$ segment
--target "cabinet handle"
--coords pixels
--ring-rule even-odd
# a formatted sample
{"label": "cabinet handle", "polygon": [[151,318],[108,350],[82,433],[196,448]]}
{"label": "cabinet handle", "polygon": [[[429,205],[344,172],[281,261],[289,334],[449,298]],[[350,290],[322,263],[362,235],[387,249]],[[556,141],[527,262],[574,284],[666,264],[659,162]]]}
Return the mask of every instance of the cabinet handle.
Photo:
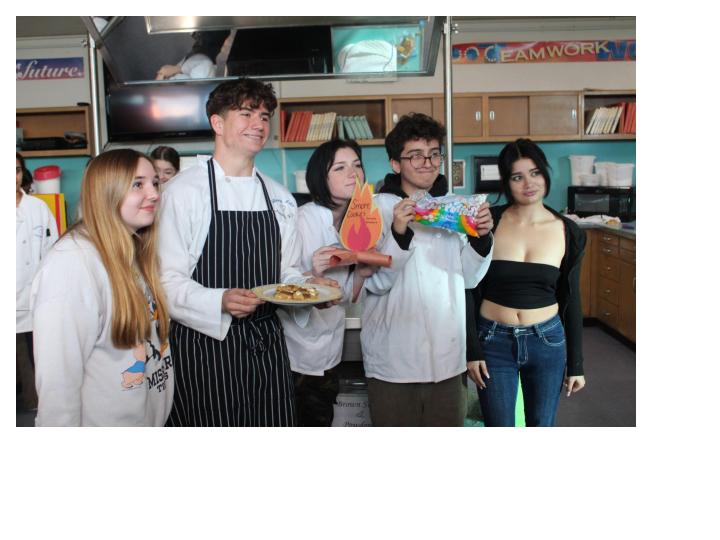
{"label": "cabinet handle", "polygon": [[393,123],[397,123],[398,121],[398,115],[395,113],[392,118],[393,118]]}
{"label": "cabinet handle", "polygon": [[610,316],[611,314],[605,311],[602,311],[603,314],[607,316]]}
{"label": "cabinet handle", "polygon": [[610,249],[603,248],[603,251],[609,253],[610,253],[613,251]]}
{"label": "cabinet handle", "polygon": [[481,121],[481,113],[480,111],[476,111],[475,116],[476,121]]}
{"label": "cabinet handle", "polygon": [[612,267],[604,265],[603,264],[603,268],[607,270],[611,270],[612,268]]}
{"label": "cabinet handle", "polygon": [[493,121],[494,121],[494,116],[495,118],[494,111],[490,111],[489,116],[490,120]]}
{"label": "cabinet handle", "polygon": [[611,291],[612,290],[608,289],[603,288],[603,291],[606,293],[610,293]]}
{"label": "cabinet handle", "polygon": [[633,292],[636,293],[636,278],[634,278],[633,281]]}
{"label": "cabinet handle", "polygon": [[572,119],[576,119],[577,117],[577,111],[578,110],[574,109],[572,111]]}
{"label": "cabinet handle", "polygon": [[611,241],[612,239],[612,237],[603,237],[603,239],[607,241]]}

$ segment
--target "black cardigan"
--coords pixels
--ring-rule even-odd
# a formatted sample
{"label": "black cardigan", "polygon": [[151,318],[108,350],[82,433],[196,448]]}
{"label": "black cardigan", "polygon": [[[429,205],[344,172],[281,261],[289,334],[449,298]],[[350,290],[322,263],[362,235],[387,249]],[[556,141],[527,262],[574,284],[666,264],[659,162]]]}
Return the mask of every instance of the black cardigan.
{"label": "black cardigan", "polygon": [[[580,288],[581,261],[584,255],[587,239],[586,233],[573,221],[545,205],[546,209],[562,220],[565,226],[566,248],[560,267],[561,276],[557,283],[556,296],[559,307],[559,313],[566,335],[567,365],[567,376],[583,376],[582,332],[583,323]],[[484,355],[478,335],[476,321],[482,299],[483,281],[476,288],[466,290],[467,328],[467,361],[484,360]],[[495,233],[502,215],[510,205],[490,208],[494,224],[493,233]]]}

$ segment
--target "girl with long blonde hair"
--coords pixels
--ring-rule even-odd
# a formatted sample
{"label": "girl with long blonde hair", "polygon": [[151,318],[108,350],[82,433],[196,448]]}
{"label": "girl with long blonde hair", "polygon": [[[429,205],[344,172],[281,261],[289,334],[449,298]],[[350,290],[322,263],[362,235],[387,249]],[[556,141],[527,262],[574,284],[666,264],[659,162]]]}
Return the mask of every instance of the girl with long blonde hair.
{"label": "girl with long blonde hair", "polygon": [[156,216],[160,202],[159,183],[151,159],[133,150],[125,149],[103,153],[89,163],[83,178],[80,200],[80,218],[61,238],[43,260],[32,286],[31,295],[39,404],[36,425],[110,426],[162,426],[170,413],[174,383],[172,363],[167,342],[169,320],[165,298],[160,284]]}

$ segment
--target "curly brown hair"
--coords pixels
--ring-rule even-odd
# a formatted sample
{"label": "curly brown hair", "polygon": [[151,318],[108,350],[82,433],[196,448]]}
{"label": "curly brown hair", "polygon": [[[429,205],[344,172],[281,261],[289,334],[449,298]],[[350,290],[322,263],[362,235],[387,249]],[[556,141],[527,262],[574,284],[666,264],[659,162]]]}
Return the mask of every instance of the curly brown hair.
{"label": "curly brown hair", "polygon": [[239,110],[242,105],[247,102],[254,109],[264,106],[272,115],[277,106],[277,101],[272,84],[265,84],[254,79],[240,77],[236,80],[225,82],[219,85],[212,91],[206,104],[206,113],[209,121],[214,114],[226,119],[228,110]]}
{"label": "curly brown hair", "polygon": [[428,142],[434,140],[438,140],[439,144],[442,145],[446,135],[446,128],[436,120],[422,113],[411,113],[408,115],[403,115],[395,127],[388,135],[385,140],[385,145],[389,158],[399,161],[403,150],[407,141],[424,140]]}

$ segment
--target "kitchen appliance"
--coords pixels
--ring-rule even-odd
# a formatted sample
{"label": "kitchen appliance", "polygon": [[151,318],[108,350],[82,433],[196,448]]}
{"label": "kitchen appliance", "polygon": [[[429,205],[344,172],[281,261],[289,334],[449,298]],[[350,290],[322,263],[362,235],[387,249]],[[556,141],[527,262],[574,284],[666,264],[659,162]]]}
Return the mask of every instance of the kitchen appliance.
{"label": "kitchen appliance", "polygon": [[596,215],[606,215],[619,218],[625,222],[634,220],[635,216],[631,214],[636,190],[632,187],[619,188],[621,187],[589,186],[569,186],[568,191],[568,214],[574,214],[581,218]]}

